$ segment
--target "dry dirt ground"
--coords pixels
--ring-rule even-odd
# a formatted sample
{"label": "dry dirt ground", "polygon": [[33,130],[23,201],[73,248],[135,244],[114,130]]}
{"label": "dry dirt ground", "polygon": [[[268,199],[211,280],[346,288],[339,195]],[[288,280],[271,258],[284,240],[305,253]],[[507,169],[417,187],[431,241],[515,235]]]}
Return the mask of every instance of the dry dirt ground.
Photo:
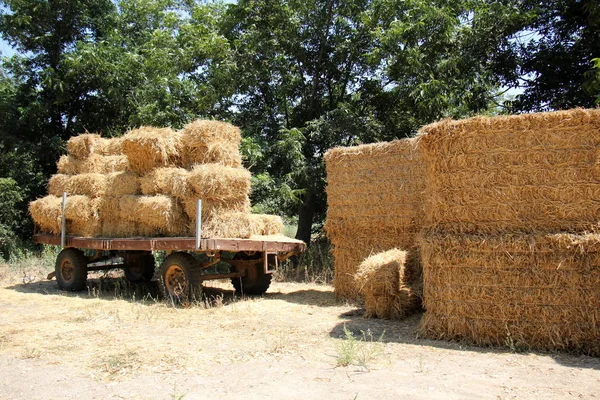
{"label": "dry dirt ground", "polygon": [[16,271],[0,264],[0,399],[208,399],[266,398],[287,399],[370,399],[557,398],[600,398],[600,359],[562,354],[521,353],[504,350],[475,348],[454,343],[417,339],[415,335],[419,314],[401,322],[363,319],[357,306],[336,301],[331,287],[305,284],[275,283],[263,298],[236,298],[226,283],[215,283],[216,288],[205,290],[207,300],[186,308],[174,308],[164,301],[149,298],[157,291],[152,285],[134,288],[126,287],[120,278],[92,279],[87,293],[69,294],[58,291],[55,281],[48,282],[42,278],[47,271]]}

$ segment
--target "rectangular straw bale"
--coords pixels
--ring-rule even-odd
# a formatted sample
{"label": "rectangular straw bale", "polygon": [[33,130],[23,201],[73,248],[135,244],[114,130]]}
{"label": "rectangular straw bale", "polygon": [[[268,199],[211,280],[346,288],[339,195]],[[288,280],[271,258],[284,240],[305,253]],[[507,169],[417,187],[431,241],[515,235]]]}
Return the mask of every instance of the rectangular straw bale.
{"label": "rectangular straw bale", "polygon": [[122,142],[123,152],[127,157],[131,170],[140,174],[145,174],[158,167],[181,167],[182,148],[181,135],[177,132],[172,131],[170,128],[155,128],[146,126],[131,130],[122,137]]}
{"label": "rectangular straw bale", "polygon": [[283,234],[284,228],[284,224],[282,219],[280,216],[264,214],[251,214],[250,217],[253,222],[257,227],[257,232],[253,235],[260,235],[264,236],[277,235]]}
{"label": "rectangular straw bale", "polygon": [[533,349],[578,351],[596,355],[600,355],[600,234],[546,234],[462,235],[430,234],[421,239],[424,280],[424,305],[427,311],[421,323],[421,335],[433,338],[463,340],[479,345],[503,346],[508,345]]}
{"label": "rectangular straw bale", "polygon": [[140,183],[142,194],[147,195],[166,194],[181,199],[195,197],[194,192],[189,182],[190,172],[183,168],[164,167],[166,168],[157,168],[146,174],[140,179]]}
{"label": "rectangular straw bale", "polygon": [[199,198],[225,201],[231,199],[238,199],[249,195],[251,175],[249,171],[245,169],[228,167],[216,164],[196,164],[189,173],[188,180],[189,184],[193,191]]}
{"label": "rectangular straw bale", "polygon": [[[367,257],[398,247],[398,240],[394,237],[337,237],[335,242],[332,242],[332,247],[331,252],[333,256],[335,272],[333,285],[337,296],[342,298],[351,299],[356,299],[360,298],[360,294],[356,284],[354,276],[358,270],[359,266]],[[418,255],[418,250],[411,246],[408,250]],[[420,268],[420,264],[416,261],[415,268]]]}
{"label": "rectangular straw bale", "polygon": [[84,174],[72,175],[69,182],[70,195],[84,195],[92,197],[104,196],[107,184],[105,175],[96,173],[88,173]]}
{"label": "rectangular straw bale", "polygon": [[426,213],[426,227],[449,233],[498,234],[505,232],[521,232],[525,233],[566,231],[574,233],[584,230],[598,230],[600,218],[600,169],[598,163],[600,151],[600,110],[575,109],[567,111],[496,117],[479,117],[458,121],[448,120],[422,127],[418,139],[423,158],[427,164]]}
{"label": "rectangular straw bale", "polygon": [[420,284],[420,273],[415,270],[414,262],[411,263],[407,252],[399,249],[393,249],[370,256],[362,261],[354,277],[357,289],[365,299],[365,318],[373,317],[389,319],[401,319],[409,315],[418,309],[421,301],[420,292],[422,288]]}
{"label": "rectangular straw bale", "polygon": [[236,168],[241,167],[241,157],[239,151],[239,147],[241,140],[241,136],[239,128],[225,122],[202,120],[197,120],[185,126],[181,131],[182,140],[184,147],[184,165],[188,168],[195,164],[202,163],[213,163]]}
{"label": "rectangular straw bale", "polygon": [[93,149],[93,153],[101,155],[108,156],[123,155],[123,141],[121,137],[115,138],[101,138],[95,142],[95,145]]}
{"label": "rectangular straw bale", "polygon": [[339,297],[358,298],[358,292],[354,285],[354,276],[360,263],[373,252],[377,253],[395,248],[412,249],[415,245],[415,238],[421,228],[424,214],[423,199],[425,167],[421,159],[415,139],[403,139],[390,142],[330,149],[325,155],[327,178],[327,197],[328,207],[325,229],[333,247],[335,274],[334,284],[336,293]]}
{"label": "rectangular straw bale", "polygon": [[[96,236],[100,233],[101,225],[98,210],[88,196],[69,196],[65,208],[65,215],[67,223],[67,233],[71,235],[91,237]],[[57,196],[50,195],[31,202],[29,206],[30,213],[34,221],[40,228],[42,232],[54,234],[60,234],[61,230],[62,211],[62,198]]]}
{"label": "rectangular straw bale", "polygon": [[93,153],[89,157],[82,159],[76,159],[69,155],[65,155],[61,156],[57,164],[57,169],[59,174],[64,174],[73,175],[83,173],[108,173],[129,171],[129,164],[126,156],[122,155],[109,155],[105,156]]}
{"label": "rectangular straw bale", "polygon": [[84,159],[94,152],[94,149],[96,145],[101,139],[100,135],[86,133],[71,137],[67,143],[67,150],[69,154],[73,157],[77,159]]}
{"label": "rectangular straw bale", "polygon": [[[202,202],[202,219],[204,220],[212,217],[213,215],[226,212],[240,212],[249,214],[251,210],[250,199],[246,196],[232,201],[204,200]],[[191,197],[181,201],[186,214],[193,223],[196,218],[197,197]]]}
{"label": "rectangular straw bale", "polygon": [[189,232],[188,221],[179,202],[175,199],[171,197],[163,195],[151,196],[135,196],[129,195],[120,197],[119,206],[119,215],[121,219],[130,221],[136,223],[139,231],[142,236],[188,236]]}
{"label": "rectangular straw bale", "polygon": [[64,174],[55,174],[50,177],[48,184],[48,194],[56,196],[62,196],[64,192],[71,194],[70,181],[71,176]]}
{"label": "rectangular straw bale", "polygon": [[71,175],[76,174],[81,172],[81,161],[80,161],[69,155],[62,155],[57,163],[57,170],[58,174],[66,174]]}
{"label": "rectangular straw bale", "polygon": [[[202,238],[250,238],[251,236],[260,234],[261,228],[258,221],[252,218],[250,213],[232,211],[234,212],[224,212],[212,214],[210,218],[202,221]],[[190,231],[195,232],[195,221],[190,222]]]}

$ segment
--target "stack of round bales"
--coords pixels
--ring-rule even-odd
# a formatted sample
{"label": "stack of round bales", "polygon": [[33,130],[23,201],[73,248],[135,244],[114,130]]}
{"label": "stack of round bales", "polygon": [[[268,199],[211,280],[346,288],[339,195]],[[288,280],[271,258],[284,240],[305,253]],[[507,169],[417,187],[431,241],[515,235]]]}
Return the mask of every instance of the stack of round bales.
{"label": "stack of round bales", "polygon": [[250,214],[250,172],[241,167],[241,157],[238,149],[241,138],[239,129],[229,124],[215,121],[196,121],[186,125],[182,131],[174,131],[169,128],[141,127],[130,131],[119,139],[104,139],[96,135],[86,134],[71,138],[68,143],[68,155],[62,157],[58,164],[58,174],[50,178],[48,196],[30,203],[30,213],[43,232],[60,233],[61,207],[60,197],[64,191],[69,195],[65,212],[68,233],[73,235],[114,237],[151,236],[189,236],[195,234],[196,204],[198,199],[202,199],[202,237],[247,238],[254,235],[280,234],[284,226],[279,216]]}
{"label": "stack of round bales", "polygon": [[600,355],[600,238],[597,234],[600,218],[600,176],[598,172],[598,158],[600,154],[600,110],[577,110],[491,118],[480,117],[459,121],[444,121],[424,127],[420,132],[419,145],[427,167],[426,224],[420,245],[424,272],[424,304],[426,311],[420,330],[428,337],[466,340],[482,345],[507,345],[531,348],[577,350]]}
{"label": "stack of round bales", "polygon": [[[389,142],[331,149],[325,155],[327,178],[327,188],[328,208],[325,229],[332,244],[335,274],[334,286],[337,296],[350,299],[356,299],[360,297],[354,276],[363,260],[371,255],[395,248],[415,252],[416,235],[420,231],[423,218],[422,195],[424,188],[424,168],[414,139],[403,139]],[[409,259],[416,260],[417,256]]]}

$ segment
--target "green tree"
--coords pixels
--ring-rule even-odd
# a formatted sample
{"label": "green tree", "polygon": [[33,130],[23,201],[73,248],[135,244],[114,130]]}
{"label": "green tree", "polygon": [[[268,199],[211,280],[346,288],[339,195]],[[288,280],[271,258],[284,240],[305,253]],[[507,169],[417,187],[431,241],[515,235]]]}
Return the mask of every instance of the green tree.
{"label": "green tree", "polygon": [[[253,169],[261,174],[260,184],[278,187],[270,193],[288,194],[288,201],[275,202],[289,213],[295,205],[298,210],[298,238],[308,241],[312,230],[323,217],[325,209],[323,154],[329,147],[410,136],[421,125],[448,116],[460,117],[489,109],[501,81],[492,72],[488,56],[506,38],[501,35],[480,35],[491,32],[501,24],[503,34],[519,25],[508,22],[518,11],[515,7],[505,6],[489,7],[486,1],[365,0],[343,1],[330,0],[284,1],[247,0],[230,7],[224,28],[233,50],[237,87],[235,120],[262,150],[261,156],[253,161]],[[261,188],[255,195],[255,200],[264,201],[258,197],[269,192]]]}
{"label": "green tree", "polygon": [[517,75],[521,81],[512,80],[509,84],[520,85],[524,91],[513,104],[513,111],[539,111],[580,107],[593,107],[600,92],[590,79],[594,59],[600,58],[600,5],[597,0],[546,0],[542,1],[522,0],[522,9],[534,16],[525,26],[520,35],[521,41],[514,49],[513,55],[517,61]]}

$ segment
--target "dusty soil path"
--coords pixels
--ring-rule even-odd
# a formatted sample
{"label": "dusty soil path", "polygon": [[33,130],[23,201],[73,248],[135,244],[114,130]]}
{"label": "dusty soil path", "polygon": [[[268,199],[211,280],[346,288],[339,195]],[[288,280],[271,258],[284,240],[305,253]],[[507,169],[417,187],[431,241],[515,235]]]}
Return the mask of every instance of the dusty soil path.
{"label": "dusty soil path", "polygon": [[[600,394],[600,359],[562,354],[518,353],[507,351],[466,347],[459,344],[417,339],[415,333],[419,315],[400,322],[363,319],[357,306],[337,302],[330,287],[304,284],[275,283],[265,297],[249,299],[235,298],[226,284],[216,284],[217,288],[207,290],[208,300],[188,308],[174,308],[162,301],[140,300],[140,296],[153,294],[153,287],[140,290],[123,289],[119,280],[91,280],[90,293],[66,294],[58,291],[55,283],[23,278],[28,284],[6,278],[0,271],[0,278],[4,277],[0,293],[0,399],[127,399],[282,398],[372,399],[553,398],[598,398]],[[374,342],[348,339],[350,333],[356,338],[372,338]],[[345,357],[350,365],[342,366]]]}

